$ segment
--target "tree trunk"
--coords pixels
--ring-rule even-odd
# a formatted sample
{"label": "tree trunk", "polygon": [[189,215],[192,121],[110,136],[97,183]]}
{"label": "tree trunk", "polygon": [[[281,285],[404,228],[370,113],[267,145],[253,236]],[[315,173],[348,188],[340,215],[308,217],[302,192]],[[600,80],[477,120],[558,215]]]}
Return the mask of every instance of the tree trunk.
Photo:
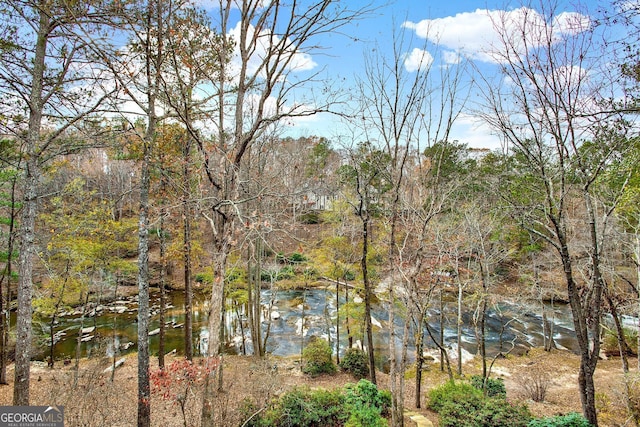
{"label": "tree trunk", "polygon": [[353,337],[351,333],[350,321],[349,310],[349,293],[348,291],[349,287],[345,285],[345,298],[346,304],[345,317],[347,336],[348,344],[348,348],[353,348]]}
{"label": "tree trunk", "polygon": [[595,365],[592,359],[585,313],[580,302],[580,295],[579,290],[573,278],[572,269],[572,263],[563,233],[560,238],[560,252],[567,284],[567,292],[572,312],[573,321],[581,357],[578,382],[583,414],[588,421],[595,427],[597,427],[597,414],[595,404],[595,390],[593,378],[593,374],[595,370]]}
{"label": "tree trunk", "polygon": [[254,353],[261,357],[264,357],[265,353],[262,343],[262,323],[261,319],[262,301],[261,293],[262,289],[262,241],[258,239],[255,246],[255,259],[256,261],[255,270],[253,274],[253,297],[254,323],[255,321],[254,330],[255,334]]}
{"label": "tree trunk", "polygon": [[368,276],[368,268],[367,261],[369,237],[368,238],[369,219],[367,217],[362,220],[363,226],[362,232],[363,234],[363,242],[361,264],[363,277],[365,297],[365,328],[366,332],[370,372],[370,379],[373,384],[377,384],[374,351],[374,347],[372,331],[371,312],[371,305],[372,291]]}
{"label": "tree trunk", "polygon": [[183,260],[184,264],[185,308],[185,340],[184,344],[185,358],[191,361],[193,358],[193,324],[192,320],[193,304],[193,294],[191,276],[191,215],[189,203],[190,195],[190,170],[189,166],[190,162],[191,139],[189,136],[187,142],[184,147],[183,158],[183,197],[182,201],[183,213]]}
{"label": "tree trunk", "polygon": [[[219,357],[221,344],[220,335],[222,324],[222,317],[224,298],[224,274],[229,245],[225,238],[218,240],[218,245],[216,245],[214,257],[214,279],[212,285],[209,313],[208,328],[209,334],[207,355],[210,360]],[[215,388],[214,384],[216,375],[220,375],[222,364],[218,363],[215,370],[206,376],[203,395],[203,401],[201,422],[202,426],[213,427],[215,422],[215,413],[214,402]],[[228,229],[229,225],[223,216],[219,216],[220,222],[218,230],[218,239],[222,236],[229,236],[230,230]]]}
{"label": "tree trunk", "polygon": [[[160,263],[161,261],[160,275],[160,328],[158,350],[158,364],[160,369],[165,368],[165,355],[166,351],[165,346],[165,339],[166,327],[165,323],[166,301],[166,288],[165,284],[167,273],[166,242],[166,235],[164,221],[166,210],[163,204],[160,213],[159,238],[160,242]],[[163,194],[166,190],[166,187],[164,177],[161,185]]]}
{"label": "tree trunk", "polygon": [[462,330],[463,322],[462,313],[463,287],[461,282],[459,282],[458,285],[457,311],[457,373],[459,376],[462,375],[462,346],[461,348],[462,340]]}
{"label": "tree trunk", "polygon": [[336,362],[339,366],[340,364],[340,321],[339,308],[340,310],[339,293],[339,279],[336,278],[336,292],[335,296],[336,306]]}
{"label": "tree trunk", "polygon": [[397,370],[396,349],[396,336],[394,324],[395,320],[395,309],[393,289],[392,285],[390,283],[389,288],[389,335],[390,367],[389,376],[391,399],[391,427],[400,427],[403,425],[402,406],[397,383],[397,378],[398,374]]}
{"label": "tree trunk", "polygon": [[636,346],[637,364],[637,369],[640,373],[640,234],[636,233],[635,236],[635,246],[634,251],[636,267],[636,285],[637,307],[637,311],[636,315],[638,318],[638,325],[637,323],[638,330]]}
{"label": "tree trunk", "polygon": [[79,374],[79,367],[81,352],[82,334],[82,330],[84,327],[84,321],[89,300],[89,293],[87,290],[86,295],[81,295],[81,300],[83,300],[83,306],[82,313],[80,319],[80,323],[78,331],[78,335],[76,341],[75,363],[74,376],[74,387],[76,387],[78,382]]}
{"label": "tree trunk", "polygon": [[442,289],[440,289],[439,296],[439,327],[440,329],[439,334],[439,338],[441,346],[440,351],[441,355],[440,364],[440,368],[441,372],[444,372],[444,364],[445,354],[446,350],[444,340],[444,313],[443,298]]}
{"label": "tree trunk", "polygon": [[0,384],[8,384],[7,379],[8,350],[9,342],[10,320],[11,284],[14,246],[15,238],[14,233],[16,213],[16,179],[14,176],[11,180],[10,207],[10,211],[7,252],[7,259],[2,280],[3,283],[6,277],[6,290],[4,290],[0,283],[0,345]]}
{"label": "tree trunk", "polygon": [[26,166],[24,174],[24,191],[21,222],[19,234],[21,238],[21,242],[18,262],[19,266],[17,295],[18,303],[16,323],[16,337],[13,406],[25,406],[29,404],[30,369],[32,336],[32,288],[33,260],[36,250],[34,241],[35,237],[35,221],[37,214],[38,182],[41,173],[39,162],[38,144],[42,121],[43,103],[42,99],[46,56],[50,22],[45,9],[39,9],[39,22],[33,62],[33,72],[29,104],[30,110],[27,139],[25,148]]}
{"label": "tree trunk", "polygon": [[417,323],[416,340],[415,348],[416,356],[416,370],[415,387],[416,391],[415,398],[415,405],[417,409],[421,408],[421,395],[422,375],[424,360],[423,354],[424,332],[424,312],[422,310]]}
{"label": "tree trunk", "polygon": [[149,170],[151,138],[154,132],[153,127],[150,121],[148,134],[149,138],[144,140],[144,157],[141,170],[140,203],[138,239],[138,314],[137,318],[138,324],[138,427],[148,427],[150,423],[150,395],[149,372],[149,339],[148,335],[149,329],[149,238],[148,234],[149,220],[148,216],[149,202],[150,175]]}

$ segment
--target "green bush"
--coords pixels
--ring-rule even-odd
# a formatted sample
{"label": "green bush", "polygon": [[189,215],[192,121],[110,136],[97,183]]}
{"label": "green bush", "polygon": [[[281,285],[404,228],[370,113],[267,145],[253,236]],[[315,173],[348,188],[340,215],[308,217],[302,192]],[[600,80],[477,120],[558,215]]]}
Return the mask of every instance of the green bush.
{"label": "green bush", "polygon": [[350,415],[345,427],[385,427],[388,425],[386,420],[382,416],[387,413],[391,405],[391,394],[387,391],[381,391],[377,389],[376,385],[367,380],[362,379],[356,384],[349,384],[345,386],[345,391],[346,401]]}
{"label": "green bush", "polygon": [[429,393],[429,400],[428,407],[434,411],[439,413],[442,408],[446,403],[475,398],[481,399],[484,396],[482,392],[468,383],[449,381],[444,384],[431,390]]}
{"label": "green bush", "polygon": [[533,420],[529,422],[528,427],[591,427],[591,424],[581,414],[573,412],[568,414],[551,417],[547,417]]}
{"label": "green bush", "polygon": [[251,420],[246,426],[263,427],[298,426],[302,427],[321,426],[336,427],[344,425],[349,415],[344,409],[345,403],[345,398],[340,390],[335,391],[319,390],[311,391],[307,389],[294,389],[272,402],[271,406],[263,416]]}
{"label": "green bush", "polygon": [[352,281],[356,279],[356,273],[350,270],[348,270],[343,273],[343,279],[345,280]]}
{"label": "green bush", "polygon": [[529,410],[523,405],[513,405],[504,399],[500,398],[486,398],[475,395],[469,395],[455,401],[447,401],[443,406],[439,412],[439,426],[444,427],[527,427],[531,417]]}
{"label": "green bush", "polygon": [[261,414],[255,415],[254,406],[249,402],[244,402],[243,413],[246,427],[314,427],[320,426],[335,427],[386,427],[387,423],[382,414],[387,413],[392,398],[388,392],[378,390],[374,384],[362,379],[358,384],[348,384],[342,389],[330,391],[320,389],[312,391],[307,388],[300,388],[287,392],[279,398],[272,401],[268,409]]}
{"label": "green bush", "polygon": [[209,272],[199,272],[194,275],[194,278],[195,282],[205,284],[209,284],[213,283],[213,273]]}
{"label": "green bush", "polygon": [[303,351],[303,358],[304,364],[302,370],[303,372],[312,376],[316,376],[325,373],[331,374],[336,372],[336,367],[332,358],[332,348],[328,342],[320,338],[313,336]]}
{"label": "green bush", "polygon": [[307,257],[300,253],[295,252],[290,255],[287,256],[280,252],[276,255],[276,260],[280,263],[291,263],[289,264],[301,263],[305,261],[307,261]]}
{"label": "green bush", "polygon": [[[506,398],[506,390],[503,379],[499,378],[486,378],[486,396],[491,397],[501,397]],[[471,384],[480,390],[483,390],[484,377],[480,375],[475,375],[471,377]]]}
{"label": "green bush", "polygon": [[531,415],[526,406],[520,406],[512,405],[501,397],[485,397],[481,390],[468,383],[450,381],[437,388],[432,389],[429,394],[429,407],[440,415],[440,427],[526,427],[531,419]]}
{"label": "green bush", "polygon": [[367,377],[369,374],[369,366],[367,354],[362,350],[354,348],[348,348],[340,362],[340,366],[343,370],[352,374],[355,378],[359,379]]}

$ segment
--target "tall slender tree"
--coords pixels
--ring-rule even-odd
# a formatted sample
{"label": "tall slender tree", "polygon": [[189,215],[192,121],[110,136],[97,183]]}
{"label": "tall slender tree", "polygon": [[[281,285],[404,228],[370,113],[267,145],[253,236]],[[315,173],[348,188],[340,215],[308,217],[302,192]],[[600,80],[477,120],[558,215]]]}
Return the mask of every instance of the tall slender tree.
{"label": "tall slender tree", "polygon": [[[594,375],[600,352],[600,324],[603,308],[604,283],[601,266],[601,224],[597,219],[594,204],[593,184],[616,149],[612,146],[601,146],[599,160],[595,166],[590,161],[589,150],[583,150],[585,141],[592,140],[600,124],[611,120],[611,111],[594,101],[610,97],[612,80],[604,78],[603,53],[595,43],[593,24],[586,14],[559,14],[551,2],[541,1],[534,6],[530,3],[510,13],[506,12],[495,19],[494,26],[499,39],[491,54],[510,84],[496,86],[494,81],[485,86],[486,109],[480,113],[508,142],[508,148],[519,156],[538,185],[537,194],[542,193],[543,203],[516,206],[524,227],[556,249],[562,264],[581,360],[578,380],[583,413],[592,425],[597,426]],[[577,277],[569,226],[570,212],[567,205],[569,194],[577,194],[582,198],[586,215],[583,232],[587,236],[590,272],[583,292]],[[603,70],[597,75],[594,70]]]}
{"label": "tall slender tree", "polygon": [[[58,154],[78,149],[82,144],[78,139],[68,138],[68,130],[82,127],[83,119],[95,113],[107,95],[97,84],[106,82],[99,65],[94,63],[86,42],[81,36],[80,26],[87,32],[96,32],[96,27],[91,25],[96,19],[94,4],[87,6],[62,2],[20,1],[8,1],[2,4],[0,56],[0,88],[3,100],[0,106],[4,117],[1,132],[11,138],[24,155],[21,182],[23,205],[19,228],[20,248],[18,263],[18,297],[16,355],[14,391],[14,405],[29,405],[30,365],[32,337],[31,320],[34,258],[36,254],[36,238],[35,221],[38,209],[39,185],[44,164]],[[85,74],[82,66],[92,63],[93,72]],[[111,10],[109,3],[104,1],[104,11]]]}
{"label": "tall slender tree", "polygon": [[[195,143],[203,156],[205,176],[209,184],[209,205],[207,213],[214,237],[212,250],[214,279],[212,285],[210,302],[208,355],[216,358],[220,353],[220,340],[224,295],[224,279],[228,256],[234,243],[235,220],[239,211],[237,207],[242,201],[239,195],[239,176],[246,154],[256,139],[273,125],[286,118],[306,116],[329,110],[334,100],[335,92],[329,88],[327,97],[321,99],[313,94],[306,98],[301,90],[318,78],[320,73],[313,71],[302,78],[288,78],[297,72],[312,70],[315,66],[308,54],[316,48],[315,39],[320,35],[335,31],[363,15],[364,9],[354,9],[336,1],[316,1],[288,4],[277,2],[265,3],[258,0],[220,0],[217,4],[218,15],[211,20],[215,31],[223,36],[216,53],[211,56],[219,71],[200,87],[213,96],[205,96],[210,101],[209,114],[202,124],[214,131],[205,137],[204,132],[192,132]],[[207,425],[214,423],[212,377],[207,377],[207,386],[204,396],[202,424]],[[287,99],[296,94],[296,104],[288,104]],[[228,54],[231,50],[233,54],[229,62]]]}

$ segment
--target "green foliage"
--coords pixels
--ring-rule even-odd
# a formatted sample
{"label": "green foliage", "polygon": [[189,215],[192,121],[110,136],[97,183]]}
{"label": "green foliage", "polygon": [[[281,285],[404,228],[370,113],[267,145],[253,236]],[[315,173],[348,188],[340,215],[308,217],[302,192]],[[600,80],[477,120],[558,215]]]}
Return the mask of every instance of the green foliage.
{"label": "green foliage", "polygon": [[276,260],[281,263],[294,264],[298,264],[307,261],[307,257],[300,253],[295,252],[291,254],[286,256],[281,252],[279,252],[276,256]]}
{"label": "green foliage", "polygon": [[276,280],[281,280],[292,279],[297,276],[296,275],[296,271],[292,266],[288,265],[284,267],[276,273]]}
{"label": "green foliage", "polygon": [[[619,354],[618,336],[615,330],[607,329],[603,335],[603,339],[602,350],[609,354]],[[634,344],[637,340],[637,335],[638,333],[636,329],[627,328],[623,328],[624,339],[625,341],[625,345],[623,345],[623,349],[632,349],[634,346]]]}
{"label": "green foliage", "polygon": [[456,141],[438,141],[424,150],[423,154],[428,159],[431,166],[429,171],[429,175],[434,176],[438,176],[442,179],[447,180],[456,179],[472,172],[476,166],[476,162],[470,155],[470,151],[466,144],[460,143]]}
{"label": "green foliage", "polygon": [[231,268],[227,269],[225,276],[225,283],[230,284],[246,283],[246,270],[236,267]]}
{"label": "green foliage", "polygon": [[348,348],[340,362],[341,369],[348,372],[358,379],[367,377],[369,374],[369,370],[368,357],[362,350],[354,348]]}
{"label": "green foliage", "polygon": [[336,372],[336,367],[332,358],[332,350],[330,344],[326,341],[313,335],[303,351],[303,357],[304,365],[302,369],[304,373],[312,376],[316,376],[325,373],[332,374]]}
{"label": "green foliage", "polygon": [[484,390],[486,385],[486,395],[489,397],[499,397],[506,398],[506,390],[503,379],[499,378],[487,378],[485,382],[483,377],[479,375],[475,375],[471,377],[471,384],[480,390]]}
{"label": "green foliage", "polygon": [[462,382],[449,381],[438,387],[433,388],[429,393],[429,408],[436,412],[440,412],[443,406],[448,402],[465,399],[471,397],[476,397],[480,399],[483,397],[483,393],[475,387],[468,383]]}
{"label": "green foliage", "polygon": [[[277,399],[273,400],[263,415],[255,416],[245,424],[246,426],[261,427],[314,427],[318,426],[337,427],[385,427],[389,424],[382,416],[387,413],[391,403],[391,394],[387,391],[380,391],[370,381],[362,380],[356,384],[347,384],[344,388],[330,391],[320,389],[311,391],[307,388],[298,388],[288,392]],[[243,412],[247,418],[255,413],[255,406],[248,402],[243,402]]]}
{"label": "green foliage", "polygon": [[[0,251],[0,262],[7,262],[9,259],[9,255],[7,251]],[[17,259],[19,254],[17,251],[13,251],[11,255],[11,260],[13,260]]]}
{"label": "green foliage", "polygon": [[377,389],[376,385],[367,380],[363,379],[356,384],[347,384],[345,387],[346,401],[350,411],[350,415],[346,425],[348,427],[384,427],[388,425],[386,420],[382,416],[387,413],[391,405],[391,394],[387,391],[381,391]]}
{"label": "green foliage", "polygon": [[208,284],[212,284],[213,282],[213,273],[211,272],[199,272],[195,274],[194,275],[194,280],[198,283]]}
{"label": "green foliage", "polygon": [[[295,389],[272,401],[268,409],[261,415],[255,416],[245,424],[246,426],[261,427],[313,427],[317,426],[338,427],[342,426],[355,427],[384,427],[388,425],[382,415],[388,412],[391,401],[391,397],[388,391],[379,391],[375,385],[366,380],[362,380],[356,384],[348,384],[344,388],[331,391],[323,390],[310,390],[306,388]],[[255,407],[251,402],[243,402],[243,412],[247,418],[256,412]]]}
{"label": "green foliage", "polygon": [[345,270],[343,274],[343,279],[348,281],[352,281],[355,280],[356,276],[354,271],[352,270]]}
{"label": "green foliage", "polygon": [[439,411],[439,425],[442,427],[527,427],[531,417],[529,410],[523,405],[513,405],[501,398],[485,398],[474,395],[468,395],[457,400],[446,402]]}
{"label": "green foliage", "polygon": [[429,395],[429,407],[438,413],[440,420],[439,425],[445,427],[526,427],[531,419],[531,415],[527,407],[523,405],[512,405],[503,398],[499,397],[484,397],[482,391],[468,383],[450,381],[442,386],[432,389]]}
{"label": "green foliage", "polygon": [[591,425],[581,414],[573,412],[568,414],[531,420],[528,425],[528,427],[591,427]]}

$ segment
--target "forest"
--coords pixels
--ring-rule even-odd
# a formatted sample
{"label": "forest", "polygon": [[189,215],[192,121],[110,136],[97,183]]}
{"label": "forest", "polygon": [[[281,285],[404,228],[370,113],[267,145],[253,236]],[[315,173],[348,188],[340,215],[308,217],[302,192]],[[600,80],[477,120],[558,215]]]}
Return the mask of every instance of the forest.
{"label": "forest", "polygon": [[[326,36],[349,38],[354,26],[380,11],[377,3],[356,6],[335,0],[292,1],[219,0],[210,11],[187,0],[4,0],[0,5],[0,379],[3,406],[61,405],[67,425],[412,426],[409,413],[428,414],[440,426],[640,426],[640,144],[637,121],[640,76],[638,4],[615,0],[596,10],[566,13],[552,0],[535,0],[490,16],[496,41],[484,54],[497,68],[487,73],[462,52],[446,66],[434,62],[436,44],[409,36],[410,24],[394,31],[391,54],[373,48],[363,53],[359,74],[348,80],[304,67],[311,55],[323,51]],[[577,412],[533,414],[534,403],[543,402],[555,372],[534,370],[522,384],[526,399],[515,399],[498,372],[500,364],[537,354],[576,360],[572,373]],[[500,140],[500,148],[481,148],[455,137],[458,124],[473,116]],[[301,136],[288,133],[294,122],[320,116],[334,132]],[[616,396],[599,389],[597,377],[601,364],[615,362]],[[408,68],[406,51],[423,52],[414,68]],[[299,375],[307,388],[281,385]],[[331,387],[344,376],[356,379],[340,388]],[[128,400],[117,423],[119,398]],[[441,384],[432,383],[433,371],[440,371]]]}

